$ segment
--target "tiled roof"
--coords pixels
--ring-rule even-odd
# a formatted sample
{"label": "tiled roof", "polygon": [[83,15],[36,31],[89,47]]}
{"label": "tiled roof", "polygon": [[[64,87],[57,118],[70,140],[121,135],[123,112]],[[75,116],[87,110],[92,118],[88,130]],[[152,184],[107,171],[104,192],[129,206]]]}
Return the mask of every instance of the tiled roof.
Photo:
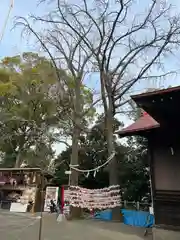
{"label": "tiled roof", "polygon": [[[135,122],[134,123],[118,132],[119,135],[121,136],[125,136],[130,135],[137,134],[143,131],[152,129],[160,127],[160,124],[154,119],[149,114],[145,113]],[[151,98],[156,96],[167,95],[172,93],[175,94],[175,93],[179,94],[180,92],[180,86],[176,86],[178,87],[172,87],[165,89],[157,90],[153,91],[131,96],[131,97],[136,103],[139,107],[143,107],[142,101],[143,102],[145,98],[148,102],[147,98],[150,101]]]}
{"label": "tiled roof", "polygon": [[132,95],[131,97],[135,102],[137,98],[138,99],[145,97],[160,95],[171,93],[178,92],[180,92],[180,86],[175,86],[177,87],[171,87],[164,89],[159,89],[152,91],[139,94],[135,95]]}
{"label": "tiled roof", "polygon": [[152,118],[149,114],[145,113],[144,112],[143,116],[142,116],[135,122],[129,126],[125,128],[118,132],[119,135],[122,136],[128,135],[134,133],[141,132],[139,131],[149,130],[154,128],[158,128],[160,125],[157,121]]}

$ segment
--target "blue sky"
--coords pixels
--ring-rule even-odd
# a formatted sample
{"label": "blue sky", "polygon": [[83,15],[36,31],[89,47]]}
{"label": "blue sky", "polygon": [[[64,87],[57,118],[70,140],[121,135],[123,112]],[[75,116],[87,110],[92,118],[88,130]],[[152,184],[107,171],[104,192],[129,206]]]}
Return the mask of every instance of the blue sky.
{"label": "blue sky", "polygon": [[[12,30],[14,21],[16,16],[28,17],[28,15],[32,13],[34,14],[38,14],[42,15],[46,13],[49,9],[50,11],[50,7],[48,4],[48,7],[41,4],[41,6],[37,8],[37,4],[38,0],[25,1],[23,0],[14,0],[14,7],[11,13],[7,26],[4,36],[0,44],[0,58],[1,58],[5,56],[17,54],[21,53],[24,51],[30,51],[35,49],[35,45],[30,45],[27,41],[27,39],[22,39],[21,34],[21,32],[22,28],[18,27],[17,28]],[[11,0],[0,0],[0,32],[3,27],[8,11],[9,6]],[[165,63],[166,70],[167,69],[175,69],[180,68],[180,56],[178,53],[177,56],[172,58],[168,58]],[[171,2],[175,7],[176,5],[176,10],[180,10],[180,2],[177,0],[167,0],[168,4],[169,3]],[[175,79],[171,79],[164,85],[177,85],[179,80]],[[146,87],[138,84],[134,90],[135,91],[139,91],[139,89],[144,88]],[[142,3],[145,2],[141,0],[141,4],[142,5],[137,5],[138,9],[138,11],[140,11],[139,9],[143,8],[143,4]],[[151,82],[149,87],[155,87],[153,86],[157,84]],[[140,0],[136,1],[140,3]],[[159,3],[163,1],[159,0]],[[147,0],[145,1],[150,1],[151,0]],[[75,0],[73,1],[77,1],[79,0]]]}
{"label": "blue sky", "polygon": [[[28,17],[30,13],[42,15],[46,13],[50,10],[49,4],[48,7],[42,4],[40,7],[37,7],[38,0],[25,1],[23,0],[14,0],[14,6],[10,16],[4,36],[0,44],[0,58],[5,56],[9,56],[21,53],[24,51],[30,51],[35,49],[35,45],[31,43],[21,37],[21,32],[22,28],[18,27],[12,30],[14,22],[16,16]],[[8,11],[11,0],[0,0],[0,32],[3,27]],[[175,69],[180,68],[180,54],[177,54],[176,57],[173,57],[166,59],[165,66],[166,69]],[[136,92],[147,87],[153,87],[158,85],[152,82],[147,86],[142,86],[142,84],[137,84],[134,90]],[[173,85],[178,85],[179,82],[177,78],[175,79],[171,79],[165,83],[159,84],[164,86]],[[180,12],[180,2],[177,0],[167,0],[168,3],[172,3],[177,8],[174,8]],[[140,5],[137,5],[135,11],[140,11],[140,9],[144,7],[143,5],[144,1],[141,0],[141,5],[140,0],[136,0]],[[163,0],[159,0],[160,4]],[[78,2],[78,0],[73,1]],[[147,0],[145,1],[151,1]]]}
{"label": "blue sky", "polygon": [[[5,33],[2,41],[0,44],[0,58],[1,58],[8,55],[12,55],[23,52],[24,51],[29,51],[33,50],[33,46],[31,46],[27,43],[27,39],[22,39],[21,34],[21,28],[19,27],[12,29],[14,25],[15,18],[18,16],[25,17],[27,18],[29,14],[33,13],[34,14],[38,14],[42,15],[42,14],[46,13],[47,9],[43,4],[39,7],[37,7],[37,0],[26,1],[22,0],[14,0],[14,6],[12,10],[10,15]],[[1,30],[5,21],[7,15],[11,0],[0,0],[0,30]]]}
{"label": "blue sky", "polygon": [[[21,37],[21,28],[17,28],[12,30],[14,19],[17,16],[28,17],[30,13],[43,15],[49,10],[50,6],[46,7],[41,5],[41,7],[37,7],[37,0],[14,0],[14,6],[11,13],[7,26],[4,36],[0,44],[0,58],[3,58],[5,56],[10,56],[21,53],[25,51],[30,51],[34,50],[35,45],[30,45],[29,42]],[[145,85],[141,83],[136,84],[136,85],[133,89],[133,93],[137,93],[142,91],[147,88],[160,87],[166,87],[170,85],[174,86],[180,84],[180,76],[175,77],[177,78],[169,79],[168,81],[157,84],[156,82],[151,82]],[[0,0],[0,32],[3,27],[8,11],[9,6],[10,4],[10,0]],[[180,68],[180,55],[177,51],[177,56],[166,59],[165,64],[165,69],[175,69]],[[167,0],[169,4],[170,2],[176,6],[175,11],[180,11],[180,2],[177,0]],[[137,0],[139,4],[135,10],[139,11],[143,6],[144,1],[151,1],[149,0]],[[126,126],[128,124],[131,122],[126,118],[121,116],[120,118],[124,120]],[[58,145],[54,148],[56,148],[58,152],[63,148]],[[94,75],[93,84],[96,82],[97,76]],[[158,2],[162,2],[161,0]],[[75,0],[73,1],[79,1]],[[92,76],[91,79],[92,81]],[[141,5],[140,2],[141,1]]]}

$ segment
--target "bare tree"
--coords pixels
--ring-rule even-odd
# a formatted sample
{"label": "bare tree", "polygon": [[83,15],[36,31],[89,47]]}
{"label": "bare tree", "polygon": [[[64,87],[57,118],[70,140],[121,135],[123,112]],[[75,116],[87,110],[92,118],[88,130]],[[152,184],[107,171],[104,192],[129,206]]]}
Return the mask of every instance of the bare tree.
{"label": "bare tree", "polygon": [[[72,136],[72,146],[71,165],[78,165],[79,141],[81,132],[85,130],[84,123],[85,117],[89,114],[90,110],[94,109],[95,104],[99,102],[100,98],[93,101],[93,92],[86,88],[84,84],[84,80],[87,75],[91,73],[92,64],[90,60],[92,56],[92,52],[87,50],[81,43],[83,42],[82,35],[84,38],[89,32],[89,27],[83,34],[79,36],[73,36],[71,32],[53,22],[42,32],[37,32],[30,24],[26,19],[22,18],[18,18],[17,24],[23,26],[23,30],[27,33],[33,33],[40,45],[49,55],[53,63],[57,70],[57,77],[59,78],[59,82],[62,82],[62,78],[59,74],[58,69],[62,69],[66,71],[67,75],[63,80],[65,88],[65,91],[69,93],[68,100],[71,104],[72,110],[72,115],[69,115],[69,121],[66,119],[72,132],[73,133],[68,132],[68,134]],[[71,169],[70,182],[71,185],[78,185],[78,172]],[[73,207],[72,216],[79,215],[79,212]],[[32,16],[33,19],[37,21],[36,17]],[[61,90],[60,98],[63,95]]]}
{"label": "bare tree", "polygon": [[[58,0],[56,9],[44,17],[33,17],[39,21],[54,25],[60,32],[62,28],[75,39],[80,39],[78,49],[91,53],[93,58],[95,70],[100,73],[101,92],[105,111],[107,118],[108,129],[110,129],[110,120],[115,114],[117,109],[126,103],[129,99],[124,99],[125,95],[138,80],[156,79],[167,76],[170,72],[162,72],[163,61],[166,56],[173,53],[179,46],[180,21],[179,16],[171,15],[171,6],[162,1],[160,2],[155,0],[147,1],[147,5],[144,8],[144,12],[138,12],[136,4],[131,0],[118,0],[113,2],[109,1],[96,1],[79,0],[78,4],[68,1]],[[158,68],[160,75],[156,74]],[[112,139],[108,133],[108,139]]]}
{"label": "bare tree", "polygon": [[[46,16],[40,17],[32,17],[37,21],[48,24],[53,27],[54,33],[48,32],[48,37],[45,37],[46,41],[51,42],[62,55],[66,61],[68,70],[75,67],[71,57],[76,55],[76,60],[80,55],[81,50],[87,57],[86,62],[94,66],[94,71],[99,72],[100,78],[101,95],[105,113],[108,150],[109,156],[114,152],[113,133],[113,119],[118,110],[128,102],[127,93],[138,81],[145,81],[153,79],[158,80],[159,78],[166,77],[173,72],[165,72],[163,65],[164,59],[178,49],[180,41],[180,19],[178,15],[172,14],[170,5],[167,5],[166,1],[161,1],[161,3],[157,0],[146,1],[140,11],[136,1],[130,0],[118,0],[114,1],[104,0],[80,0],[75,5],[74,1],[57,0],[57,5],[55,9]],[[110,162],[110,185],[118,183],[116,169],[116,157]],[[79,124],[78,115],[80,111],[80,94],[79,89],[82,76],[78,74],[79,81],[76,81],[77,85],[76,94],[76,123]],[[70,38],[71,55],[65,56],[62,50],[65,50],[64,43]],[[54,34],[57,34],[57,30],[61,37],[61,41],[54,41]]]}

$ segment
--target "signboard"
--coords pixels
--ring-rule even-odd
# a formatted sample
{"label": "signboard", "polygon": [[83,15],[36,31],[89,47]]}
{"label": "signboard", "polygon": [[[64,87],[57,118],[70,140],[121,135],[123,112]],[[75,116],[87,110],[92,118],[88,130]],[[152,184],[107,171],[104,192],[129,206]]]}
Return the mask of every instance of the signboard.
{"label": "signboard", "polygon": [[45,202],[44,207],[44,211],[49,211],[50,202],[52,199],[57,206],[58,197],[59,187],[47,187],[46,189]]}
{"label": "signboard", "polygon": [[28,204],[16,203],[11,203],[10,212],[12,212],[23,213],[27,211],[27,208]]}

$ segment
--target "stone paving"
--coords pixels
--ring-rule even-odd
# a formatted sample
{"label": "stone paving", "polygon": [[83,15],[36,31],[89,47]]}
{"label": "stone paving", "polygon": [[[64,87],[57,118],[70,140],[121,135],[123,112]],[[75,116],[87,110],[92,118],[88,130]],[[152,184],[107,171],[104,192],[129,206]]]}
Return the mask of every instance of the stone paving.
{"label": "stone paving", "polygon": [[[116,223],[102,222],[94,220],[84,220],[56,222],[56,216],[51,214],[44,214],[42,222],[42,236],[41,240],[104,240],[141,240],[146,239],[150,240],[152,236],[143,237],[144,230],[140,228],[135,228],[127,226],[121,223]],[[39,224],[40,220],[36,217],[31,215],[25,214],[16,214],[1,212],[0,215],[0,239],[15,240],[38,240],[39,232]]]}

